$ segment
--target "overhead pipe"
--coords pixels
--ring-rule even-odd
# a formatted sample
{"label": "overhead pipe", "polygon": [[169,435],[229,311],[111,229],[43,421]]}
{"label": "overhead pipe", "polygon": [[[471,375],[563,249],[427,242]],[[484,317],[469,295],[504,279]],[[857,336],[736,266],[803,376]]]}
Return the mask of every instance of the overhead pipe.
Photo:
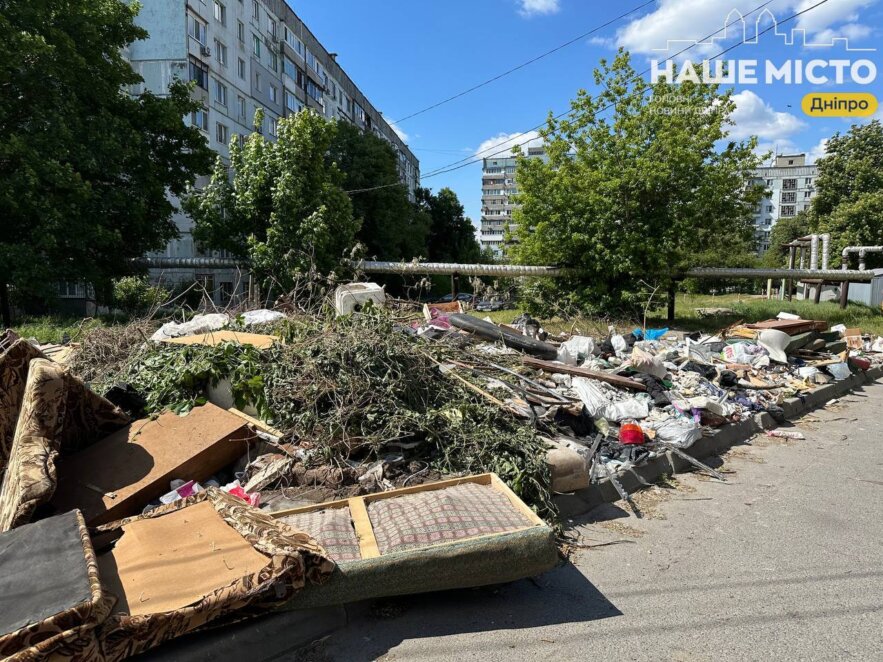
{"label": "overhead pipe", "polygon": [[560,277],[575,274],[575,270],[554,266],[539,266],[488,264],[465,264],[455,263],[401,262],[367,261],[350,261],[351,266],[357,270],[369,273],[433,275],[490,276],[508,277],[513,276]]}
{"label": "overhead pipe", "polygon": [[152,268],[217,268],[228,269],[248,266],[245,261],[229,258],[201,257],[187,257],[189,258],[158,256],[160,257],[148,256],[133,260],[137,263]]}
{"label": "overhead pipe", "polygon": [[724,268],[693,268],[684,273],[686,277],[709,279],[720,278],[753,278],[764,279],[773,278],[802,279],[806,278],[819,279],[831,282],[870,282],[874,277],[874,273],[870,271],[840,270],[784,269]]}

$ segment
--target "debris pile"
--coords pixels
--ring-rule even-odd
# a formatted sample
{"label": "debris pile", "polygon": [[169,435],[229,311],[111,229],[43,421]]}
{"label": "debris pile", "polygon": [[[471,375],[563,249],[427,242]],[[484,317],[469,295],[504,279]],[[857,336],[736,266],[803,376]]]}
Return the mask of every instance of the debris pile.
{"label": "debris pile", "polygon": [[[326,315],[256,311],[239,315],[205,315],[159,327],[145,323],[93,331],[50,361],[41,348],[8,332],[0,338],[0,558],[15,566],[36,555],[65,568],[62,577],[88,577],[89,596],[61,586],[51,614],[36,601],[2,607],[17,615],[0,629],[0,654],[38,659],[49,656],[104,660],[132,656],[195,629],[280,608],[306,608],[375,597],[507,581],[546,570],[555,563],[553,494],[577,491],[605,478],[627,499],[616,475],[669,451],[721,478],[685,451],[711,430],[765,411],[781,421],[783,400],[883,363],[883,339],[809,320],[786,318],[730,327],[712,335],[640,327],[624,334],[611,327],[604,338],[550,333],[527,315],[502,325],[464,313],[460,303],[409,310],[387,307],[382,288],[345,286]],[[23,573],[6,581],[6,596],[21,596],[36,578]],[[165,553],[168,540],[184,540],[173,555]],[[61,619],[72,625],[61,635],[52,624]]]}

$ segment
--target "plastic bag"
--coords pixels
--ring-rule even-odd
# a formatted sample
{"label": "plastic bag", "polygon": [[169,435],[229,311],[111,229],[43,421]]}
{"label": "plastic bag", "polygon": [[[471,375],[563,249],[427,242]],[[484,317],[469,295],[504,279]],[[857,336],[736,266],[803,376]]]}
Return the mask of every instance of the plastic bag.
{"label": "plastic bag", "polygon": [[667,370],[663,363],[662,359],[647,352],[636,346],[632,350],[631,366],[634,370],[651,375],[659,379],[663,379],[667,375]]}
{"label": "plastic bag", "polygon": [[215,314],[196,315],[190,321],[182,323],[169,322],[163,325],[151,336],[151,340],[156,341],[160,341],[168,339],[192,335],[199,335],[222,329],[229,324],[230,320],[228,315],[221,313],[213,313]]}
{"label": "plastic bag", "polygon": [[726,345],[723,349],[723,357],[729,363],[750,364],[756,358],[763,353],[763,349],[751,343],[743,342],[739,342],[734,344]]}
{"label": "plastic bag", "polygon": [[826,366],[827,371],[833,376],[835,380],[840,381],[850,377],[851,373],[849,366],[845,363],[838,363]]}
{"label": "plastic bag", "polygon": [[615,403],[611,402],[603,390],[594,382],[586,378],[578,377],[572,380],[573,388],[586,408],[589,415],[593,418],[603,418],[617,422],[627,418],[640,419],[646,418],[650,414],[648,399],[644,398],[631,398]]}
{"label": "plastic bag", "polygon": [[642,426],[646,429],[652,429],[656,433],[655,437],[657,441],[663,442],[682,449],[688,448],[702,437],[702,430],[700,425],[688,419],[672,417],[664,420],[648,421],[643,422]]}
{"label": "plastic bag", "polygon": [[590,337],[578,336],[573,336],[561,345],[558,351],[558,355],[557,360],[568,365],[577,366],[593,355],[595,348],[594,340]]}
{"label": "plastic bag", "polygon": [[283,313],[266,309],[259,309],[246,312],[242,314],[243,325],[247,327],[258,324],[274,322],[286,318]]}

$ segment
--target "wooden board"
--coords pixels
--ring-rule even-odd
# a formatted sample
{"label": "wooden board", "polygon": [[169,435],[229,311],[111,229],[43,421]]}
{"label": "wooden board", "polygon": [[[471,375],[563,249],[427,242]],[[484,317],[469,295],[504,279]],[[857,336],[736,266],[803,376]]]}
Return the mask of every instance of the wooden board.
{"label": "wooden board", "polygon": [[136,421],[80,452],[60,458],[58,462],[58,486],[51,503],[57,510],[63,512],[76,508],[81,509],[88,524],[92,526],[139,514],[147,504],[170,490],[169,484],[172,479],[204,481],[224,467],[234,462],[247,451],[247,442],[253,435],[243,419],[211,404],[205,404],[182,417],[168,411],[154,420],[146,419]]}
{"label": "wooden board", "polygon": [[177,338],[166,339],[162,341],[171,344],[194,345],[203,345],[214,346],[226,342],[232,342],[251,345],[259,349],[267,349],[277,342],[281,339],[275,336],[256,334],[226,330],[221,330],[199,335],[184,336]]}
{"label": "wooden board", "polygon": [[216,590],[229,585],[238,579],[258,572],[269,564],[269,558],[258,552],[234,529],[225,522],[208,501],[203,502],[159,517],[137,520],[124,526],[122,536],[111,550],[99,556],[99,571],[103,586],[119,599],[114,611],[136,616],[173,611],[190,605]]}
{"label": "wooden board", "polygon": [[547,372],[554,373],[565,374],[583,377],[600,381],[619,387],[637,391],[646,391],[646,385],[631,379],[617,375],[595,371],[554,362],[546,361],[529,357],[523,357],[522,362],[528,366],[541,369]]}
{"label": "wooden board", "polygon": [[769,329],[782,331],[790,335],[795,335],[811,331],[827,331],[829,324],[825,321],[803,320],[768,320],[746,325],[746,328],[760,330],[770,330]]}

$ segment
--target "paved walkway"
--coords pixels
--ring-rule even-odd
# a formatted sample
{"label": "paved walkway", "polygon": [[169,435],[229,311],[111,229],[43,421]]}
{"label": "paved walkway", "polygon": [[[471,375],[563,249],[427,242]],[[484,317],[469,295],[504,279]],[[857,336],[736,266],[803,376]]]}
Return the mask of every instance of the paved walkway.
{"label": "paved walkway", "polygon": [[795,425],[808,439],[787,443],[763,437],[726,455],[722,470],[732,471],[727,484],[681,475],[674,486],[644,493],[638,501],[646,516],[639,520],[614,505],[604,508],[592,523],[572,522],[571,529],[587,545],[626,540],[576,552],[573,561],[537,579],[496,587],[396,599],[371,605],[325,643],[323,658],[340,661],[369,660],[556,660],[883,660],[883,385],[873,385],[807,416]]}

